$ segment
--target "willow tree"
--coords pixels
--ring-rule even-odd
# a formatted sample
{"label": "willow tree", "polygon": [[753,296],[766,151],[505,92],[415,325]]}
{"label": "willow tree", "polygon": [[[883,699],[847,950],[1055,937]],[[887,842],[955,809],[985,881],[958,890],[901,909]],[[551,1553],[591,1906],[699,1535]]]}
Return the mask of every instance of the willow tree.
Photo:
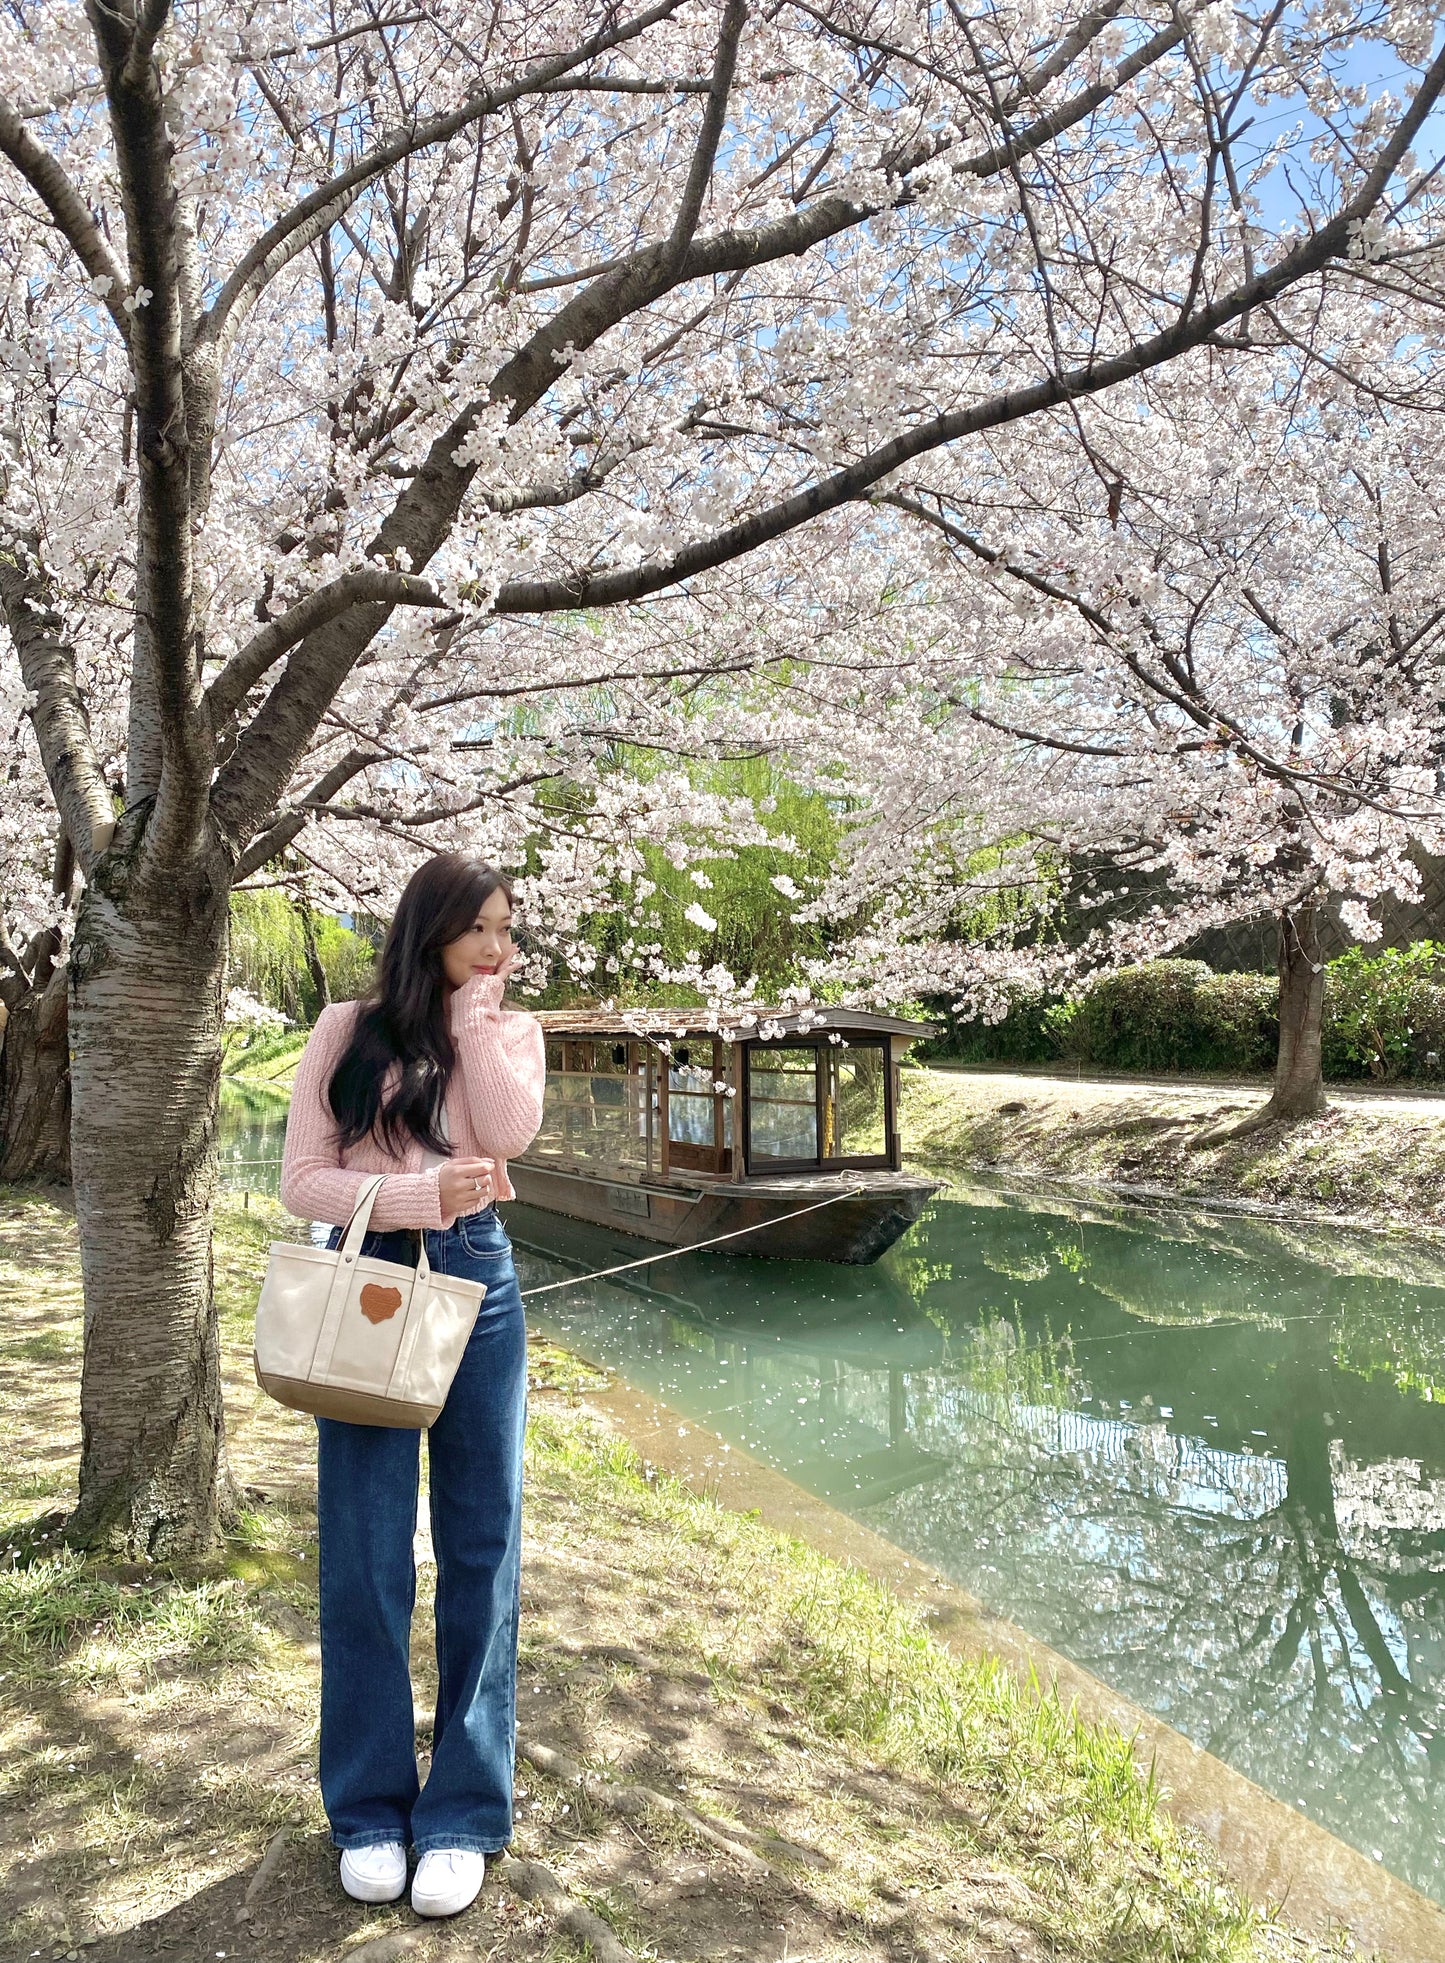
{"label": "willow tree", "polygon": [[[3,604],[38,753],[82,882],[68,951],[74,1179],[87,1305],[77,1537],[159,1553],[204,1543],[228,1505],[209,1237],[228,897],[234,885],[348,805],[394,811],[399,780],[459,810],[471,792],[465,754],[428,752],[418,692],[485,701],[510,685],[514,636],[551,617],[707,588],[864,497],[912,460],[1072,408],[1210,343],[1419,215],[1422,145],[1445,78],[1429,10],[1107,3],[1089,12],[895,0],[877,7],[665,0],[635,7],[458,0],[395,15],[347,5],[172,6],[167,0],[16,0],[0,20],[3,309]],[[1305,205],[1273,152],[1247,164],[1275,219],[1231,203],[1251,103],[1336,102],[1310,139]],[[379,741],[356,739],[355,703],[409,663],[416,683]],[[1360,51],[1364,69],[1407,73],[1407,92],[1335,90],[1334,68]],[[850,577],[821,537],[807,548],[824,583]]]}

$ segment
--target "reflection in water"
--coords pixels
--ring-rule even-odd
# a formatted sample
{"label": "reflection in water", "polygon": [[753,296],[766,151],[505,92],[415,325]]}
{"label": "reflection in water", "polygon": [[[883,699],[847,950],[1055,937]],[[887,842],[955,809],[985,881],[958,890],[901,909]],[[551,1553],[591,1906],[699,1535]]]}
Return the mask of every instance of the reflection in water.
{"label": "reflection in water", "polygon": [[276,1196],[279,1191],[279,1163],[283,1149],[289,1095],[229,1077],[221,1084],[219,1153],[221,1183],[226,1189],[247,1190]]}
{"label": "reflection in water", "polygon": [[[1295,1234],[1259,1223],[1148,1215],[1034,1198],[1026,1207],[982,1186],[938,1202],[883,1261],[867,1270],[689,1254],[645,1270],[626,1285],[589,1283],[529,1303],[529,1320],[851,1512],[1441,1901],[1445,1899],[1444,1804],[1438,1796],[1445,1653],[1445,1297],[1435,1251]],[[525,1286],[627,1257],[621,1237],[517,1205],[506,1209]]]}
{"label": "reflection in water", "polygon": [[[1411,1278],[1331,1272],[1261,1227],[1028,1210],[944,1199],[877,1268],[838,1274],[802,1264],[753,1264],[704,1255],[666,1263],[667,1286],[598,1284],[537,1299],[530,1319],[839,1504],[1437,1898],[1445,1899],[1437,1777],[1445,1653],[1445,1420],[1433,1392],[1445,1393],[1445,1290]],[[515,1238],[592,1265],[620,1257],[615,1236],[581,1235],[540,1212],[508,1209]],[[532,1258],[531,1279],[565,1273],[555,1259]]]}

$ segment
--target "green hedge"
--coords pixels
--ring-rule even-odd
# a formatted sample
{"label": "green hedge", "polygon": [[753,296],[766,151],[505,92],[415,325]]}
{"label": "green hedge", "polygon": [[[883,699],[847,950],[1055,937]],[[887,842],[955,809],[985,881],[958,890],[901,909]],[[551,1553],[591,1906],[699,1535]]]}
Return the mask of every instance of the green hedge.
{"label": "green hedge", "polygon": [[[945,1003],[930,1004],[930,1013],[947,1023],[947,1033],[918,1053],[975,1062],[1049,1063],[1146,1072],[1265,1073],[1274,1067],[1278,1035],[1276,978],[1252,973],[1216,973],[1199,961],[1161,960],[1099,976],[1074,1002],[1020,993],[1001,1023],[954,1022]],[[1323,1047],[1325,1075],[1335,1080],[1424,1081],[1445,1080],[1445,945],[1424,941],[1407,950],[1372,954],[1352,948],[1327,967]]]}

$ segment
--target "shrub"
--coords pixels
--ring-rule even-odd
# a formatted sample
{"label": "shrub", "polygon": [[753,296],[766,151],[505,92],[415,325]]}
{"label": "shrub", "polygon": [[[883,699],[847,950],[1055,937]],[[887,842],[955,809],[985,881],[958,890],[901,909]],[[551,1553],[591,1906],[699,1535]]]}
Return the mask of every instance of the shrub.
{"label": "shrub", "polygon": [[990,1024],[979,1020],[955,1021],[947,998],[925,998],[919,1005],[920,1016],[945,1025],[939,1037],[916,1044],[914,1053],[920,1058],[947,1057],[969,1062],[1039,1063],[1055,1060],[1061,1053],[1051,1019],[1061,1016],[1066,1021],[1075,1005],[1051,1002],[1042,992],[1021,992],[1016,995],[1004,1020]]}
{"label": "shrub", "polygon": [[1176,959],[1155,961],[1100,976],[1092,983],[1068,1025],[1063,1054],[1076,1061],[1111,1069],[1177,1072],[1191,1070],[1252,1073],[1273,1068],[1278,1042],[1276,978],[1246,973],[1215,974],[1204,962]]}
{"label": "shrub", "polygon": [[1325,1074],[1335,1078],[1366,1077],[1380,1080],[1441,1078],[1445,1046],[1445,944],[1424,940],[1404,950],[1386,950],[1373,956],[1361,948],[1351,948],[1328,965],[1323,1040]]}
{"label": "shrub", "polygon": [[[918,1052],[978,1063],[1069,1063],[1101,1069],[1164,1072],[1267,1073],[1273,1069],[1278,1038],[1276,977],[1254,973],[1215,973],[1200,961],[1162,960],[1097,976],[1076,1001],[1051,1000],[1040,993],[1019,993],[1002,1023],[953,1022],[945,1001],[929,1003],[927,1012],[947,1025],[947,1033]],[[1445,1081],[1445,944],[1426,941],[1405,950],[1373,954],[1355,947],[1328,963],[1322,1038],[1325,1076],[1331,1080]]]}

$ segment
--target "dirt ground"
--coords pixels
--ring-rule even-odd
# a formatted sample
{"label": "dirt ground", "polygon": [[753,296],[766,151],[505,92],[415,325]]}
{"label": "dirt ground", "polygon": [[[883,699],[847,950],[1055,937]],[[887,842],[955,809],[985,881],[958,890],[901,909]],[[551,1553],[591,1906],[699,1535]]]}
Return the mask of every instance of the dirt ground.
{"label": "dirt ground", "polygon": [[1294,1223],[1316,1220],[1419,1232],[1445,1232],[1445,1097],[1332,1089],[1326,1114],[1292,1125],[1273,1125],[1233,1138],[1226,1135],[1264,1104],[1268,1086],[1245,1083],[1078,1078],[987,1069],[921,1067],[905,1070],[902,1121],[906,1155],[912,1162],[1029,1172],[1104,1182],[1127,1194],[1180,1197],[1286,1209]]}
{"label": "dirt ground", "polygon": [[[6,1469],[0,1589],[0,1956],[108,1963],[434,1959],[767,1959],[769,1963],[1157,1963],[1232,1963],[1333,1953],[1257,1916],[1218,1881],[1210,1856],[1162,1818],[1120,1734],[1091,1732],[991,1667],[962,1662],[935,1645],[914,1615],[868,1578],[658,1475],[587,1409],[598,1377],[564,1353],[533,1343],[514,1862],[494,1865],[477,1906],[450,1923],[420,1924],[404,1904],[367,1910],[341,1892],[314,1781],[317,1678],[313,1430],[257,1393],[249,1368],[249,1317],[269,1241],[298,1231],[274,1204],[223,1202],[216,1237],[232,1453],[250,1505],[242,1533],[211,1562],[162,1571],[34,1551],[36,1527],[70,1499],[76,1458],[80,1303],[73,1218],[51,1200],[0,1190],[0,1449]],[[430,1644],[431,1553],[422,1516],[413,1664],[423,1773],[435,1676]]]}

